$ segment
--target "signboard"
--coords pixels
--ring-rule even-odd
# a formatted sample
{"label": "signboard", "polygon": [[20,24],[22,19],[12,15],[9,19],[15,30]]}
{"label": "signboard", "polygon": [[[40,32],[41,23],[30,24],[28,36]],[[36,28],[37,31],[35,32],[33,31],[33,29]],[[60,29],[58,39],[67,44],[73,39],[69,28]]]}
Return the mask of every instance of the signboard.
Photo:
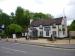
{"label": "signboard", "polygon": [[69,45],[70,43],[71,37],[74,37],[75,35],[75,31],[69,31]]}
{"label": "signboard", "polygon": [[71,31],[69,32],[70,36],[73,36],[74,38],[75,34],[75,31]]}

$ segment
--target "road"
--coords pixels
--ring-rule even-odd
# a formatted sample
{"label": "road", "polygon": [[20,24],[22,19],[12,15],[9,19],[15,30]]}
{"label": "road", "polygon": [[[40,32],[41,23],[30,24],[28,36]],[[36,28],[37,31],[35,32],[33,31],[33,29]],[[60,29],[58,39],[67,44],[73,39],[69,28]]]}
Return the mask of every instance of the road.
{"label": "road", "polygon": [[0,40],[0,56],[75,56],[75,50],[62,49],[49,47],[45,47],[32,45],[24,44],[15,43],[5,42],[1,42]]}

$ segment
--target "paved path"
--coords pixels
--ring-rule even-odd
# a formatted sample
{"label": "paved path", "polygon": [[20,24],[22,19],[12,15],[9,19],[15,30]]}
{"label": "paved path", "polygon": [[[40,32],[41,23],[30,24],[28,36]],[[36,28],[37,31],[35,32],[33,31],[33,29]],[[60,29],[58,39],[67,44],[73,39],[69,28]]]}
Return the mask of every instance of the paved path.
{"label": "paved path", "polygon": [[[48,39],[43,39],[31,40],[27,40],[24,38],[19,38],[15,40],[19,41],[17,42],[30,42],[34,43],[32,42],[36,43],[40,43],[51,44],[69,44],[69,39],[60,39],[62,40],[58,39],[55,41],[48,41]],[[75,44],[75,39],[71,39],[70,42],[70,44]],[[9,39],[9,41],[14,41],[14,39]]]}
{"label": "paved path", "polygon": [[72,50],[68,49],[61,49],[49,47],[45,47],[33,45],[24,44],[14,43],[10,42],[6,42],[2,41],[4,42],[0,41],[0,56],[75,56],[75,50],[71,49]]}

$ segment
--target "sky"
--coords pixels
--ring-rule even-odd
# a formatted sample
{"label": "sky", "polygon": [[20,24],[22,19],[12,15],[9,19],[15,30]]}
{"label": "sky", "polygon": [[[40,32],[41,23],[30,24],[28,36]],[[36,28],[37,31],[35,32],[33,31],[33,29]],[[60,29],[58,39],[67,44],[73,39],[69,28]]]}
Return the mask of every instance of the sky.
{"label": "sky", "polygon": [[47,14],[47,13],[53,15],[55,17],[60,17],[64,15],[67,17],[67,25],[70,25],[71,23],[75,18],[75,10],[74,12],[75,8],[75,0],[0,0],[0,9],[2,9],[2,11],[10,15],[11,12],[15,12],[16,8],[19,6],[20,6],[25,9],[27,9],[32,12],[41,12]]}

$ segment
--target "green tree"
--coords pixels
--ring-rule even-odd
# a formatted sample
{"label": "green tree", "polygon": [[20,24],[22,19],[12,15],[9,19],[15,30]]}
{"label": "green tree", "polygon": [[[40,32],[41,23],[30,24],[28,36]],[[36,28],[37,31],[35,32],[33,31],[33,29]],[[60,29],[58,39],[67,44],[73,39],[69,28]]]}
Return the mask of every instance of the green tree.
{"label": "green tree", "polygon": [[11,14],[12,18],[14,15],[14,13],[12,11]]}
{"label": "green tree", "polygon": [[20,25],[16,24],[11,24],[8,26],[8,30],[7,31],[12,34],[15,33],[21,33],[23,29]]}
{"label": "green tree", "polygon": [[31,13],[31,18],[35,19],[33,20],[40,19],[50,19],[54,17],[49,14],[39,13]]}
{"label": "green tree", "polygon": [[16,23],[15,19],[15,15],[12,11],[11,13],[11,16],[10,17],[11,23]]}
{"label": "green tree", "polygon": [[24,13],[24,17],[23,24],[26,24],[24,25],[28,27],[28,26],[30,22],[30,17],[31,19],[30,14],[31,13],[27,10],[25,10]]}
{"label": "green tree", "polygon": [[24,12],[23,8],[19,7],[17,7],[15,19],[17,24],[22,25],[22,20],[24,16]]}
{"label": "green tree", "polygon": [[0,30],[0,34],[1,36],[5,36],[7,34],[5,32],[6,28],[10,23],[10,16],[7,14],[1,11],[3,10],[0,10],[0,11],[0,25],[4,25],[6,27],[2,30]]}
{"label": "green tree", "polygon": [[17,7],[15,19],[16,19],[16,23],[22,26],[22,27],[30,25],[29,24],[29,20],[30,16],[28,15],[30,15],[28,10],[24,10],[23,8],[19,7]]}
{"label": "green tree", "polygon": [[9,15],[8,15],[5,13],[1,13],[0,16],[0,24],[2,24],[6,25],[6,26],[10,24],[10,19]]}
{"label": "green tree", "polygon": [[69,30],[74,31],[75,31],[75,20],[73,20],[73,21],[69,27]]}

